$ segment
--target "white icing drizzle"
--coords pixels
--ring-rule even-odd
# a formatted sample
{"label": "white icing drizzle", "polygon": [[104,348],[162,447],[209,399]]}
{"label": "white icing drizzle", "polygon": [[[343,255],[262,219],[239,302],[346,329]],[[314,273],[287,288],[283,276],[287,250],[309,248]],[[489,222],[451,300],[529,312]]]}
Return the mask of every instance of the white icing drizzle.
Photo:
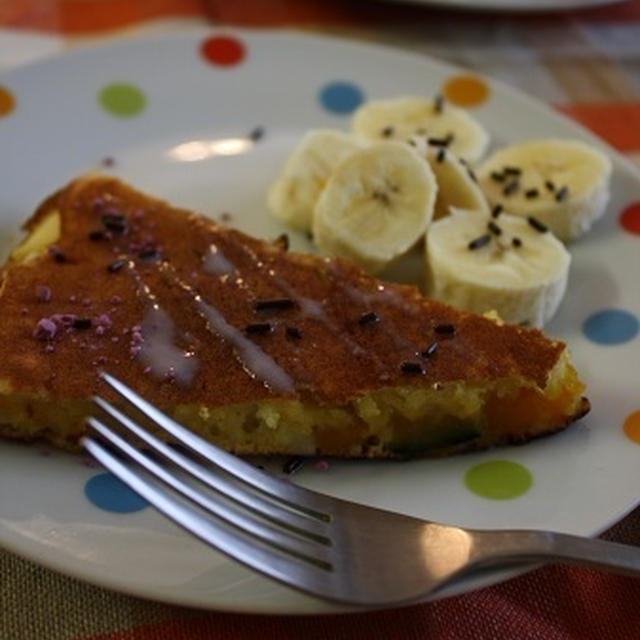
{"label": "white icing drizzle", "polygon": [[172,266],[165,262],[161,266],[162,271],[184,290],[191,298],[200,316],[206,320],[208,330],[229,343],[232,347],[236,358],[246,373],[251,377],[259,380],[270,390],[280,393],[291,393],[295,391],[295,385],[292,379],[283,368],[278,365],[272,357],[235,327],[229,324],[221,312],[202,298],[190,285],[179,278]]}
{"label": "white icing drizzle", "polygon": [[195,294],[194,301],[199,311],[206,319],[210,329],[233,346],[236,356],[243,368],[251,377],[259,379],[271,390],[282,393],[292,393],[295,389],[294,383],[290,376],[274,361],[272,357],[263,350],[254,342],[246,337],[241,331],[229,324],[221,313],[214,307],[203,301],[200,295]]}
{"label": "white icing drizzle", "polygon": [[191,383],[198,369],[198,360],[193,352],[184,350],[176,346],[174,341],[175,333],[175,325],[167,312],[155,303],[146,312],[141,324],[141,331],[143,340],[138,357],[143,364],[150,367],[153,374],[159,377],[174,379],[180,384],[186,386]]}
{"label": "white icing drizzle", "polygon": [[205,272],[211,275],[221,276],[229,274],[235,270],[235,266],[228,260],[224,254],[215,244],[211,244],[208,251],[203,260],[203,267]]}
{"label": "white icing drizzle", "polygon": [[138,294],[147,301],[148,307],[141,324],[142,341],[137,357],[143,365],[150,367],[152,375],[163,378],[174,379],[180,384],[186,386],[190,384],[197,373],[199,362],[193,351],[187,351],[178,347],[175,343],[175,325],[168,313],[160,307],[156,297],[142,280],[133,261],[128,261],[128,269],[138,284]]}

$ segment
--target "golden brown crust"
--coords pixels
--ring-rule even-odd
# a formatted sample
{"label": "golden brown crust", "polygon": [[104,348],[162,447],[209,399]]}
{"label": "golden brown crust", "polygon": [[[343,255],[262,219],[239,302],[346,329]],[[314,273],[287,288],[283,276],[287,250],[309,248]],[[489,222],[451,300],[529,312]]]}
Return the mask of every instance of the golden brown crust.
{"label": "golden brown crust", "polygon": [[[4,269],[5,285],[0,295],[0,383],[12,392],[80,403],[93,394],[110,395],[98,373],[106,369],[161,407],[202,406],[212,409],[250,403],[259,404],[284,395],[316,407],[340,407],[381,389],[416,386],[430,388],[458,382],[477,386],[512,380],[544,392],[550,375],[565,353],[565,344],[547,339],[540,331],[496,323],[422,297],[414,287],[377,281],[350,263],[286,251],[140,193],[112,178],[94,177],[78,180],[46,199],[24,226],[30,232],[55,208],[61,217],[61,234],[53,254],[47,253],[25,264],[10,260]],[[176,324],[176,342],[195,351],[199,367],[191,384],[181,385],[170,377],[157,377],[148,372],[132,347],[132,330],[140,324],[149,306],[149,298],[139,294],[141,281]],[[271,322],[273,332],[250,337],[294,381],[294,390],[274,393],[246,363],[228,341],[220,338],[195,311],[193,298],[180,283],[187,284],[222,315],[227,323],[242,331],[250,324]],[[40,319],[67,313],[92,322],[89,328],[59,328],[53,340],[37,340],[33,333]],[[205,272],[202,261],[213,244],[234,267],[231,273],[216,276]],[[103,219],[112,212],[124,216],[127,230],[99,240],[89,238],[91,232],[105,230]],[[286,297],[296,302],[292,307],[268,312],[256,310],[256,301]],[[107,267],[121,259],[133,261],[140,283],[127,268],[111,272]],[[442,451],[453,453],[496,443],[480,439]],[[140,249],[155,248],[162,260],[142,260]],[[57,446],[75,446],[78,427],[68,443],[44,432]],[[562,429],[577,416],[564,416],[547,431]],[[0,424],[0,436],[21,437],[11,426]],[[406,370],[406,361],[423,367],[422,376]],[[39,285],[51,289],[50,301],[36,294]],[[527,439],[542,432],[538,429],[535,434],[509,435],[502,440]],[[436,341],[438,348],[428,359],[420,353]],[[379,322],[361,323],[362,316],[373,311]],[[443,325],[453,325],[453,336],[442,332]],[[286,327],[295,327],[302,337],[291,336]],[[377,450],[375,455],[393,455]]]}

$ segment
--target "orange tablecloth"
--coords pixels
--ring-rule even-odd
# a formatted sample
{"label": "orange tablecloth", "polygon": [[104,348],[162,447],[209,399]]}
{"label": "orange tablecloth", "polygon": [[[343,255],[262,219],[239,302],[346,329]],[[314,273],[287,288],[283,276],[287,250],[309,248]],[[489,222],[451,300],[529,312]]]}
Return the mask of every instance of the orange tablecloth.
{"label": "orange tablecloth", "polygon": [[[547,15],[474,14],[438,10],[424,6],[330,0],[248,0],[241,3],[219,0],[0,0],[0,66],[9,67],[12,48],[32,31],[51,38],[30,40],[24,58],[35,57],[37,45],[47,52],[148,27],[153,20],[193,19],[247,26],[292,26],[396,45],[444,58],[506,80],[552,103],[598,133],[640,166],[640,0],[588,11]],[[268,617],[199,612],[147,602],[92,587],[51,572],[0,549],[0,637],[4,640],[166,639],[325,638],[410,639],[414,638],[613,639],[640,637],[640,581],[577,568],[549,567],[497,586],[447,600],[394,611],[332,617]],[[640,508],[605,535],[611,538],[640,546]],[[520,64],[525,55],[526,74]]]}

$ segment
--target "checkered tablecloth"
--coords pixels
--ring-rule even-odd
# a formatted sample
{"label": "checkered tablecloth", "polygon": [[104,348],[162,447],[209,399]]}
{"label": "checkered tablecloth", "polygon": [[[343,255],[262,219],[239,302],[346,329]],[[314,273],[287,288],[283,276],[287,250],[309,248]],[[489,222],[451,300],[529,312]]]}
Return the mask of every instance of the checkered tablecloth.
{"label": "checkered tablecloth", "polygon": [[[437,10],[424,6],[367,1],[345,2],[337,0],[137,0],[0,0],[0,70],[105,38],[134,37],[143,31],[180,29],[187,21],[260,27],[286,26],[383,43],[438,57],[506,81],[568,113],[603,137],[640,167],[640,0],[585,11],[550,14],[487,14]],[[0,640],[175,639],[353,639],[500,638],[519,639],[622,639],[640,637],[640,581],[584,569],[560,567],[542,569],[500,585],[455,598],[396,611],[332,617],[251,616],[203,612],[147,602],[83,584],[0,550]],[[605,535],[612,539],[640,546],[640,510],[635,511]]]}

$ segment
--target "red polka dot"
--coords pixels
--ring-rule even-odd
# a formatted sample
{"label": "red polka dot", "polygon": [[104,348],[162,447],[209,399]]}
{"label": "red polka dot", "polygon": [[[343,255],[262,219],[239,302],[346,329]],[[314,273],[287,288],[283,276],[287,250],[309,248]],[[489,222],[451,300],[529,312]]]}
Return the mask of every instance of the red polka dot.
{"label": "red polka dot", "polygon": [[640,235],[640,202],[634,202],[625,209],[620,216],[620,224],[627,232]]}
{"label": "red polka dot", "polygon": [[216,36],[205,39],[201,46],[201,55],[210,63],[219,66],[232,66],[241,62],[247,53],[242,42],[238,39],[226,36]]}

